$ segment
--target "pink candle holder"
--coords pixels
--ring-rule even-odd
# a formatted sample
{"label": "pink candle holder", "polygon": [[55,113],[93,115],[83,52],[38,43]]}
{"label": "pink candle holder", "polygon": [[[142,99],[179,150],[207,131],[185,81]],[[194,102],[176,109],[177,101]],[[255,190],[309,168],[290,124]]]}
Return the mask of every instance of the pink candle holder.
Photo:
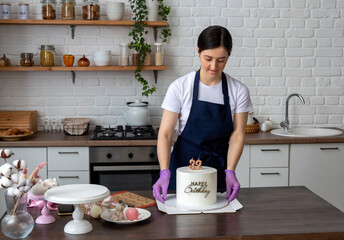
{"label": "pink candle holder", "polygon": [[54,218],[51,214],[50,216],[50,211],[48,207],[47,206],[47,201],[44,197],[44,195],[35,195],[30,192],[28,194],[28,198],[32,200],[40,200],[44,202],[44,205],[41,211],[41,213],[42,215],[38,217],[35,221],[38,224],[48,224],[52,223],[56,221],[55,216]]}

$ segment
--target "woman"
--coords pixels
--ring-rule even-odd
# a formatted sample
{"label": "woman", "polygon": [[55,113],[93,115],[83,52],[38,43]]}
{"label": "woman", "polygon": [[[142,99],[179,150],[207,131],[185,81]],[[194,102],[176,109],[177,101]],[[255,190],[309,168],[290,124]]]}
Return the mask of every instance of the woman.
{"label": "woman", "polygon": [[[253,110],[252,105],[247,87],[223,72],[232,49],[232,38],[227,29],[220,26],[210,26],[202,31],[198,38],[197,49],[201,64],[201,68],[196,72],[192,72],[176,80],[170,85],[162,105],[164,109],[159,130],[157,148],[160,167],[160,177],[153,186],[153,196],[163,204],[166,198],[167,189],[175,189],[176,179],[176,168],[184,166],[189,166],[189,159],[202,160],[202,165],[214,167],[218,170],[218,189],[226,189],[228,203],[237,197],[241,186],[235,176],[235,169],[243,150],[248,112]],[[179,135],[171,155],[171,143],[177,119],[179,123]]]}

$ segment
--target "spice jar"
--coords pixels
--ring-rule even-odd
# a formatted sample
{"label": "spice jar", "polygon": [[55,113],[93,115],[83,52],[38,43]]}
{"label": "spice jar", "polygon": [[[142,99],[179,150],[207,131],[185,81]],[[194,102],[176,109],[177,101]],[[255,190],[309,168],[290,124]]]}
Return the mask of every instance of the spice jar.
{"label": "spice jar", "polygon": [[1,10],[1,18],[4,19],[11,19],[11,4],[9,3],[2,3],[0,4]]}
{"label": "spice jar", "polygon": [[163,47],[162,43],[154,43],[155,49],[155,65],[158,66],[162,66],[163,64]]}
{"label": "spice jar", "polygon": [[62,6],[61,11],[62,15],[62,19],[66,20],[70,20],[75,19],[75,0],[62,0]]}
{"label": "spice jar", "polygon": [[151,53],[150,52],[146,52],[145,57],[145,59],[143,63],[143,66],[150,66],[151,64]]}
{"label": "spice jar", "polygon": [[56,0],[42,0],[42,18],[45,19],[56,19]]}
{"label": "spice jar", "polygon": [[21,53],[20,65],[23,66],[30,66],[34,65],[33,57],[33,53]]}
{"label": "spice jar", "polygon": [[55,49],[53,45],[41,45],[40,51],[41,50],[40,54],[40,58],[41,66],[54,66],[54,55]]}
{"label": "spice jar", "polygon": [[29,19],[29,4],[26,4],[23,3],[19,4],[19,19]]}
{"label": "spice jar", "polygon": [[100,16],[100,10],[99,1],[97,0],[84,0],[84,4],[82,7],[82,18],[85,20],[99,20]]}
{"label": "spice jar", "polygon": [[133,66],[137,66],[138,64],[139,59],[138,61],[139,53],[137,51],[133,51],[135,52],[132,54],[132,64]]}
{"label": "spice jar", "polygon": [[128,46],[128,44],[126,43],[121,43],[120,46],[121,44],[121,49],[120,64],[122,66],[128,66],[129,64]]}
{"label": "spice jar", "polygon": [[[137,51],[133,51],[135,52],[132,55],[132,64],[133,66],[137,66],[139,62],[139,55],[140,55]],[[151,64],[151,54],[150,52],[146,52],[145,59],[143,63],[141,64],[144,66],[150,66]]]}

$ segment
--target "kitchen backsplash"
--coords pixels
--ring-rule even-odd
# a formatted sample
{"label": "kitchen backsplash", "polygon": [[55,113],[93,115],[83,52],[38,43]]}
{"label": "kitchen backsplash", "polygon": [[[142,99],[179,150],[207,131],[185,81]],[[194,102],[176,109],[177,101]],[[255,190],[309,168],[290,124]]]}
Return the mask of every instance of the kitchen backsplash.
{"label": "kitchen backsplash", "polygon": [[[164,60],[169,70],[159,71],[155,94],[147,98],[141,96],[141,85],[136,82],[133,71],[85,72],[76,72],[76,81],[73,85],[71,72],[0,72],[0,110],[38,110],[41,128],[45,118],[60,120],[65,117],[91,117],[92,124],[111,125],[124,125],[125,121],[120,110],[126,107],[126,102],[138,99],[148,101],[152,125],[159,126],[162,112],[160,107],[169,84],[177,78],[200,67],[199,60],[195,50],[198,34],[209,25],[221,25],[229,29],[233,37],[233,50],[225,71],[233,77],[243,82],[249,87],[255,111],[254,116],[262,122],[269,117],[277,127],[284,117],[286,97],[292,93],[299,93],[304,96],[306,104],[302,105],[296,98],[290,101],[289,117],[291,125],[344,127],[343,115],[344,111],[344,59],[343,55],[344,39],[344,0],[339,0],[165,0],[166,4],[171,6],[169,21],[172,31],[172,37],[165,47]],[[92,61],[93,52],[97,50],[112,50],[112,65],[119,65],[120,43],[129,41],[129,27],[103,26],[76,26],[75,39],[71,39],[69,26],[0,25],[0,55],[5,54],[11,61],[13,65],[19,65],[20,53],[33,51],[35,64],[39,64],[38,47],[45,44],[54,45],[56,49],[56,65],[61,65],[63,54],[72,54],[76,56],[76,62],[84,53]],[[41,18],[41,6],[39,0],[26,1],[30,4],[30,18],[37,19]],[[8,2],[12,3],[12,18],[17,18],[19,0],[1,0],[1,3]],[[143,75],[150,83],[154,84],[153,72],[144,70]],[[125,20],[131,20],[131,12],[128,1],[122,1],[126,3]],[[100,0],[101,8],[101,19],[105,19],[105,0]],[[77,0],[76,16],[80,19],[82,1]],[[148,41],[153,43],[153,32],[150,27]],[[56,17],[60,18],[60,2],[58,2]]]}

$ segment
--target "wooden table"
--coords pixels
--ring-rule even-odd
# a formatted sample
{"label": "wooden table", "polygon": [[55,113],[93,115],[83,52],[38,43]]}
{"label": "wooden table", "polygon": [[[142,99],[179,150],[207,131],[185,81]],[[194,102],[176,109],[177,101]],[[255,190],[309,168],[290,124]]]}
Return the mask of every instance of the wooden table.
{"label": "wooden table", "polygon": [[[80,235],[72,235],[64,233],[63,228],[66,223],[71,220],[71,216],[58,216],[53,212],[57,219],[55,223],[47,225],[35,225],[34,230],[26,239],[54,239],[58,240],[67,239],[86,239],[90,240],[121,239],[209,239],[215,238],[241,240],[251,239],[258,240],[299,240],[344,239],[344,213],[334,207],[304,187],[275,187],[273,188],[251,188],[241,189],[239,201],[243,204],[244,208],[235,213],[221,214],[175,215],[168,215],[157,210],[156,206],[146,208],[153,214],[150,218],[142,222],[130,225],[120,225],[85,216],[92,224],[94,228],[92,232]],[[33,208],[29,211],[35,218],[40,215],[38,208]],[[149,192],[135,192],[147,197],[152,197],[150,190]],[[1,232],[0,239],[5,239]]]}

